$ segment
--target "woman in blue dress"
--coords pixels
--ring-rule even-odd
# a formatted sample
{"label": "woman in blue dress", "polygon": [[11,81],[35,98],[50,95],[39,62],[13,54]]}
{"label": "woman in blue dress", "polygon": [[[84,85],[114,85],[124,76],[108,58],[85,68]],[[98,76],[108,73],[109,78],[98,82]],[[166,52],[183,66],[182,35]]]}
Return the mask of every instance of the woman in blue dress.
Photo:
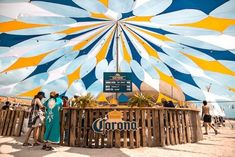
{"label": "woman in blue dress", "polygon": [[46,109],[45,126],[46,129],[44,135],[44,139],[45,143],[42,148],[43,149],[48,151],[54,149],[51,147],[51,143],[59,143],[60,141],[60,111],[62,107],[62,99],[58,97],[57,98],[57,93],[53,91],[53,92],[50,93],[50,97],[44,104]]}

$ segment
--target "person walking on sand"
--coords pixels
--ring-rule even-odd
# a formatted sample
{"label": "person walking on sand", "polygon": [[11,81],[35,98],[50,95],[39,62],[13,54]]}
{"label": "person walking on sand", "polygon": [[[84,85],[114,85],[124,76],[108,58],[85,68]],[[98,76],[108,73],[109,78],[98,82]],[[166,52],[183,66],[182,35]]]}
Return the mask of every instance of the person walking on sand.
{"label": "person walking on sand", "polygon": [[50,94],[50,98],[45,102],[46,112],[45,128],[44,139],[45,142],[42,148],[44,150],[49,151],[54,149],[51,147],[51,143],[59,143],[60,141],[60,111],[62,107],[62,99],[59,97],[58,97],[56,92],[54,91],[53,90]]}
{"label": "person walking on sand", "polygon": [[25,140],[23,144],[23,146],[27,146],[31,145],[28,141],[32,131],[33,131],[34,137],[34,146],[40,145],[40,143],[38,141],[38,137],[39,127],[42,126],[44,119],[45,118],[43,114],[42,110],[44,107],[41,101],[44,97],[45,99],[45,93],[43,92],[38,92],[38,93],[34,98],[32,101],[31,106],[31,110],[29,116],[29,120],[28,124],[29,130],[27,131]]}
{"label": "person walking on sand", "polygon": [[202,115],[204,123],[203,123],[205,127],[205,131],[204,135],[208,135],[208,125],[214,130],[215,134],[218,134],[218,132],[211,124],[211,120],[210,109],[208,105],[207,106],[207,101],[204,100],[203,102],[202,111]]}

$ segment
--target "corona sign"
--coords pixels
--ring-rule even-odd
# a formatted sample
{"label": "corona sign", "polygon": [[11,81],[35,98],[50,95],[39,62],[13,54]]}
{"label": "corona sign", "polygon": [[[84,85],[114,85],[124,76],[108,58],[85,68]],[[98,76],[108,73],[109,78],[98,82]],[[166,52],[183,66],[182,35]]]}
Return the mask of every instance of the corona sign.
{"label": "corona sign", "polygon": [[138,127],[137,124],[137,122],[135,121],[129,122],[131,121],[123,121],[122,118],[122,112],[116,111],[116,110],[108,113],[108,115],[104,118],[99,118],[94,121],[92,125],[92,128],[94,132],[104,134],[108,131],[113,130],[111,131],[118,130],[120,131],[125,130],[131,130],[136,131]]}

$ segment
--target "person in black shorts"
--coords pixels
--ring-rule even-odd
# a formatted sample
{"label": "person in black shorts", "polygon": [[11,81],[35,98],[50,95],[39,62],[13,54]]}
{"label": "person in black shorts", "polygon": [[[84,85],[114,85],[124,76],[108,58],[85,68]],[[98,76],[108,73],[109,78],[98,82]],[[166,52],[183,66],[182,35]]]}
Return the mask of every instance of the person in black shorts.
{"label": "person in black shorts", "polygon": [[207,106],[207,101],[203,101],[202,112],[203,122],[204,120],[205,131],[204,135],[208,135],[208,124],[215,132],[216,135],[218,132],[211,124],[211,120],[210,109],[208,105]]}

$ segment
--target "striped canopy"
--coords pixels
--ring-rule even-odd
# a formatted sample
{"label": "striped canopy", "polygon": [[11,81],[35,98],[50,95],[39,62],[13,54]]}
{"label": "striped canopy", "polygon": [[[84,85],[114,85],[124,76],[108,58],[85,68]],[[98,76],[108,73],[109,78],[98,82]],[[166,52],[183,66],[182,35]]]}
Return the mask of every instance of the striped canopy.
{"label": "striped canopy", "polygon": [[0,0],[0,95],[7,96],[33,97],[39,90],[47,93],[53,89],[64,95],[71,96],[75,93],[91,92],[95,97],[103,92],[103,72],[116,72],[116,65],[118,61],[118,72],[132,72],[134,90],[150,91],[174,97],[180,100],[202,100],[206,99],[221,100],[235,100],[235,0],[30,0]]}

